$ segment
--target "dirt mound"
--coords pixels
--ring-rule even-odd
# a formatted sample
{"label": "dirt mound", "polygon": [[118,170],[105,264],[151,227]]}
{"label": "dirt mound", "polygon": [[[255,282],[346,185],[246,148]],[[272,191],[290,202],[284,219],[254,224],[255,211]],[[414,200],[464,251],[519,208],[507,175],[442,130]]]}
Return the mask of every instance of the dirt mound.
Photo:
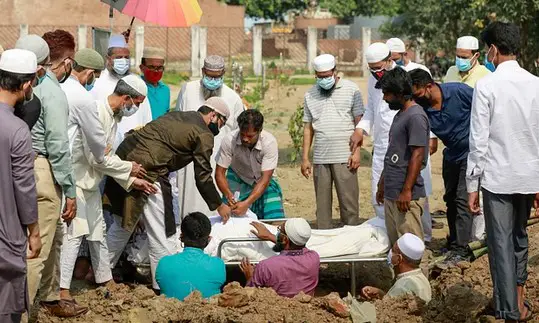
{"label": "dirt mound", "polygon": [[350,320],[333,315],[329,311],[335,302],[335,298],[315,298],[311,300],[306,297],[291,299],[280,297],[271,289],[243,288],[235,282],[226,286],[223,294],[217,295],[208,300],[203,300],[199,292],[192,293],[184,302],[173,299],[168,299],[163,296],[155,296],[151,290],[143,286],[132,287],[120,284],[109,289],[101,288],[86,291],[75,297],[79,303],[89,306],[90,310],[86,315],[75,319],[65,320],[47,316],[43,311],[39,316],[39,321],[44,323],[65,321],[74,322],[127,322],[135,323],[164,322],[300,322],[348,322]]}

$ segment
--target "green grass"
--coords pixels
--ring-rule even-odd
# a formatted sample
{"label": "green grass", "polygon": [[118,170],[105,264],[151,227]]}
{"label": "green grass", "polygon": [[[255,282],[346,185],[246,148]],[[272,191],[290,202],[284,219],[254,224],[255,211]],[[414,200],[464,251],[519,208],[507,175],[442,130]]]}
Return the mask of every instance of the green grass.
{"label": "green grass", "polygon": [[290,85],[313,85],[316,83],[316,79],[313,77],[309,77],[307,78],[290,78],[289,83],[290,81]]}
{"label": "green grass", "polygon": [[185,72],[165,72],[163,75],[162,81],[166,84],[168,85],[172,85],[179,86],[182,82],[187,81],[190,79],[189,74]]}

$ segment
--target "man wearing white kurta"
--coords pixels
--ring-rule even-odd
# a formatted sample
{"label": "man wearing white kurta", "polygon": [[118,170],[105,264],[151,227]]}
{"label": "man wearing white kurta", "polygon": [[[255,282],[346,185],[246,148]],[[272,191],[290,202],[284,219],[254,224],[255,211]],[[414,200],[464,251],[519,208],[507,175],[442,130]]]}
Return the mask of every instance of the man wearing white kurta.
{"label": "man wearing white kurta", "polygon": [[[387,150],[389,137],[389,131],[395,115],[397,111],[390,110],[388,105],[383,99],[383,92],[379,89],[374,89],[378,80],[386,71],[397,67],[397,65],[391,58],[391,52],[387,44],[381,43],[373,43],[367,48],[366,57],[371,73],[368,80],[368,99],[366,111],[361,120],[357,125],[354,134],[351,139],[353,146],[362,145],[364,134],[373,135],[373,155],[371,168],[372,172],[371,183],[372,201],[376,216],[384,219],[384,205],[379,205],[376,201],[376,194],[379,179],[384,166],[384,158]],[[430,177],[430,162],[428,162],[426,167],[422,170],[421,175],[425,182],[427,197],[432,191],[432,187]],[[425,236],[427,242],[430,240],[432,222],[423,216],[422,221],[427,228]],[[424,213],[428,212],[424,206]]]}
{"label": "man wearing white kurta", "polygon": [[[130,51],[123,35],[112,35],[109,40],[109,46],[106,58],[106,69],[102,72],[100,77],[96,81],[91,93],[95,100],[103,100],[113,93],[119,79],[129,74],[130,62]],[[128,117],[124,116],[118,124],[116,136],[113,146],[114,151],[123,140],[126,133],[133,129],[139,128],[152,121],[152,117],[150,105],[147,97],[142,103],[136,113]]]}
{"label": "man wearing white kurta", "polygon": [[[61,255],[61,279],[60,283],[62,299],[71,299],[69,292],[73,271],[83,236],[88,242],[96,284],[105,283],[112,280],[107,244],[105,238],[106,225],[103,217],[101,195],[99,188],[99,184],[105,175],[113,177],[127,190],[133,186],[138,187],[135,181],[142,182],[134,177],[141,167],[130,162],[122,161],[108,149],[104,154],[101,161],[97,161],[90,149],[83,127],[86,120],[80,120],[81,124],[71,124],[70,141],[76,184],[78,211],[79,216],[66,226]],[[127,76],[124,81],[118,83],[117,93],[104,100],[95,102],[80,82],[85,83],[84,75],[86,69],[97,70],[99,63],[95,63],[100,57],[96,51],[90,59],[90,63],[86,63],[84,59],[90,57],[86,49],[81,55],[75,55],[76,66],[80,67],[80,72],[75,71],[72,76],[72,80],[79,80],[64,87],[70,104],[71,113],[80,117],[80,108],[87,109],[95,109],[98,116],[99,123],[98,127],[104,130],[103,137],[107,146],[111,146],[115,136],[118,119],[122,117],[119,108],[129,106],[137,99],[131,94],[142,91],[142,96],[146,95],[144,82],[135,76]],[[111,108],[111,104],[122,100],[127,101],[115,106],[117,112]],[[88,68],[82,68],[85,64]]]}
{"label": "man wearing white kurta", "polygon": [[[202,70],[203,75],[203,79],[199,81],[192,81],[185,84],[182,88],[178,96],[176,110],[181,111],[197,111],[209,97],[217,96],[224,100],[229,108],[231,116],[224,127],[222,127],[218,135],[214,137],[214,147],[211,159],[211,166],[214,171],[213,176],[215,176],[216,163],[215,159],[220,147],[222,139],[229,133],[238,128],[237,122],[237,118],[244,110],[244,106],[242,100],[236,92],[223,83],[225,68],[225,64],[224,60],[221,56],[211,55],[204,60],[204,66]],[[196,187],[193,164],[191,163],[186,167],[178,171],[178,180],[180,216],[183,218],[188,214],[196,211],[204,213],[208,216],[217,214],[210,210]]]}
{"label": "man wearing white kurta", "polygon": [[[425,66],[421,64],[413,62],[409,59],[404,42],[398,38],[391,38],[386,43],[390,50],[392,60],[399,66],[408,72],[415,69],[421,69],[431,74],[430,70]],[[425,199],[424,210],[422,218],[423,229],[424,231],[424,240],[430,242],[432,238],[432,220],[430,210],[428,197],[432,194],[432,186],[431,163],[429,158],[425,167],[420,173],[424,180],[425,189],[427,198]],[[437,145],[438,139],[431,131],[430,136],[430,145],[431,147],[429,156],[435,153],[437,149]]]}

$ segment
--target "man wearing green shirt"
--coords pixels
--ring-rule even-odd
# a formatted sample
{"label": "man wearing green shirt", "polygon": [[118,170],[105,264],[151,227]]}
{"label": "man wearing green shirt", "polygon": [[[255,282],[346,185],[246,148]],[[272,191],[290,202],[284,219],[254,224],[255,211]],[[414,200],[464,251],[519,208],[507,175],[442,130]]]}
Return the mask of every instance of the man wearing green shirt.
{"label": "man wearing green shirt", "polygon": [[165,59],[165,52],[162,48],[146,47],[144,50],[140,67],[143,74],[143,79],[148,87],[148,97],[153,121],[168,112],[170,108],[170,88],[165,84],[161,80],[163,76]]}
{"label": "man wearing green shirt", "polygon": [[[69,224],[76,214],[76,191],[67,132],[68,112],[69,107],[66,97],[59,84],[65,81],[71,73],[71,61],[74,54],[75,42],[72,35],[62,29],[44,34],[43,38],[36,35],[25,36],[18,40],[16,47],[29,50],[35,53],[38,61],[37,85],[33,91],[42,103],[41,114],[31,131],[33,148],[37,155],[34,166],[38,199],[38,218],[43,249],[37,258],[28,260],[28,286],[30,303],[32,305],[39,289],[42,306],[46,308],[50,314],[63,317],[73,317],[86,312],[87,308],[59,300],[59,276],[60,252],[63,236],[62,220]],[[65,196],[65,206],[62,211],[62,196]]]}

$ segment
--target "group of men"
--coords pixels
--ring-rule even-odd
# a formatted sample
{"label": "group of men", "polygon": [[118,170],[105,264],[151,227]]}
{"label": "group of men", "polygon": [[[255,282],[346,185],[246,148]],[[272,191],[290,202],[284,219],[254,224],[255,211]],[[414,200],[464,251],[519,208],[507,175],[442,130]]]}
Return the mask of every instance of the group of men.
{"label": "group of men", "polygon": [[[249,209],[257,211],[260,218],[284,218],[281,188],[272,175],[278,160],[277,140],[263,128],[262,113],[253,110],[245,111],[240,97],[223,83],[225,64],[221,56],[208,56],[204,62],[202,81],[187,82],[178,96],[178,111],[170,111],[170,89],[161,80],[165,67],[165,52],[158,48],[145,48],[140,66],[141,75],[132,74],[128,39],[121,35],[112,35],[105,58],[92,49],[75,50],[74,36],[63,30],[56,30],[42,36],[28,34],[18,40],[14,49],[5,51],[0,58],[0,100],[5,122],[10,125],[2,130],[2,146],[4,150],[1,177],[6,185],[1,198],[2,247],[1,264],[11,264],[1,271],[1,321],[18,321],[35,300],[53,316],[72,317],[86,313],[88,308],[77,303],[69,292],[73,273],[79,256],[88,255],[91,261],[91,273],[97,284],[113,284],[112,271],[136,228],[143,228],[147,236],[150,261],[153,277],[158,263],[163,256],[175,254],[181,249],[178,230],[180,219],[195,209],[215,211],[226,221],[230,215],[244,215]],[[153,288],[160,290],[154,277]]]}
{"label": "group of men", "polygon": [[[410,62],[401,39],[391,39],[386,43],[372,43],[364,53],[370,70],[367,108],[363,108],[360,92],[354,84],[340,78],[336,72],[333,55],[320,55],[313,61],[318,84],[305,94],[305,130],[302,172],[307,178],[310,174],[309,149],[313,140],[314,180],[317,202],[317,220],[320,227],[327,227],[331,218],[331,186],[335,183],[343,223],[352,224],[356,221],[358,193],[356,171],[364,134],[373,136],[372,190],[375,215],[384,218],[391,246],[406,234],[412,234],[428,242],[431,222],[427,199],[430,189],[429,154],[436,150],[436,137],[445,145],[443,156],[443,176],[449,229],[447,262],[454,264],[469,259],[467,244],[484,233],[483,220],[486,225],[486,234],[493,285],[496,317],[511,321],[528,320],[532,314],[525,290],[528,247],[526,225],[535,199],[535,207],[539,208],[539,187],[533,179],[538,177],[539,148],[539,79],[520,67],[516,59],[519,52],[519,29],[514,24],[494,22],[482,32],[481,37],[486,49],[484,66],[480,64],[479,40],[471,35],[462,37],[457,40],[455,66],[448,70],[443,84],[437,84],[424,66]],[[483,194],[483,207],[480,202],[479,191]],[[347,145],[350,136],[350,150]]]}

